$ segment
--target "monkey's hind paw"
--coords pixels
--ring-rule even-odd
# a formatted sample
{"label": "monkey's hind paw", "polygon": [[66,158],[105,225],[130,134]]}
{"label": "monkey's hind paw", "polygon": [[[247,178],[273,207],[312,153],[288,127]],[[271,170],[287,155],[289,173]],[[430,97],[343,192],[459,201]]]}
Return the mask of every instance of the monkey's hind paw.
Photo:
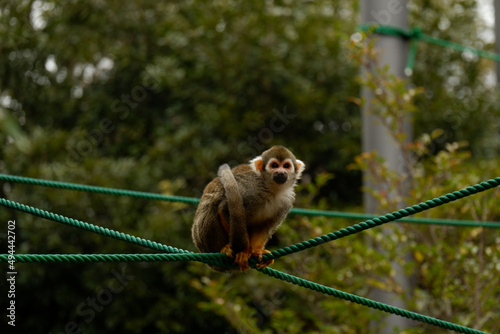
{"label": "monkey's hind paw", "polygon": [[262,263],[262,257],[264,254],[271,253],[271,252],[265,249],[257,249],[252,252],[252,255],[258,258],[259,262],[259,263],[255,264],[258,269],[263,269],[274,263],[274,261],[273,259]]}
{"label": "monkey's hind paw", "polygon": [[234,252],[233,251],[230,243],[229,243],[221,249],[220,253],[224,253],[227,256],[231,258],[235,257],[234,256]]}
{"label": "monkey's hind paw", "polygon": [[241,271],[247,271],[249,268],[249,264],[248,262],[251,256],[252,256],[252,252],[248,249],[246,250],[245,250],[236,254],[235,259],[235,263],[239,265]]}

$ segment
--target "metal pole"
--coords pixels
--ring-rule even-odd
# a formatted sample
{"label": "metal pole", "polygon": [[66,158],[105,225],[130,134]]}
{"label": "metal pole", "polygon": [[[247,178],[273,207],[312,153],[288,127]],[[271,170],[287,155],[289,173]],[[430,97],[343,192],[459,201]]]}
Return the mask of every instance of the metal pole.
{"label": "metal pole", "polygon": [[[369,113],[369,102],[373,96],[369,89],[363,88],[362,95],[366,102],[362,110],[362,126],[363,140],[362,144],[364,153],[375,151],[386,160],[391,170],[400,171],[404,166],[401,150],[384,126],[377,121],[377,117]],[[363,0],[361,6],[362,23],[376,23],[380,25],[387,25],[396,26],[407,29],[408,24],[407,1],[391,0]],[[389,65],[391,72],[397,76],[404,76],[404,70],[408,55],[408,41],[396,36],[379,35],[376,46],[381,52],[379,58],[381,66]],[[389,315],[381,322],[371,322],[371,332],[382,333],[393,333],[396,326],[400,331],[411,326],[411,322],[407,319],[393,315]],[[373,299],[396,306],[405,308],[405,303],[401,296],[395,293],[376,289],[370,294]],[[412,291],[411,279],[405,275],[404,270],[396,262],[390,261],[395,274],[392,280],[406,292]],[[378,213],[378,201],[365,191],[364,198],[364,207],[366,213]],[[364,185],[372,189],[383,191],[381,185],[370,183],[365,174],[364,179]],[[411,140],[411,125],[408,119],[404,125],[408,140]],[[389,226],[384,228],[384,233],[390,234],[394,227]],[[379,252],[385,252],[382,248]]]}
{"label": "metal pole", "polygon": [[[500,0],[495,0],[493,1],[494,5],[494,10],[495,22],[494,26],[495,42],[495,50],[497,54],[500,54]],[[496,61],[496,75],[497,87],[500,87],[500,63]]]}

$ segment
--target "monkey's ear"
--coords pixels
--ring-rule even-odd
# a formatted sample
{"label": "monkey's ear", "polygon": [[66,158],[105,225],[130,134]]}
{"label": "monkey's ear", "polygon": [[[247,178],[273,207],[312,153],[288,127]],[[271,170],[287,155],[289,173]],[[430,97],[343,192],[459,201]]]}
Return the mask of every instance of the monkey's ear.
{"label": "monkey's ear", "polygon": [[296,171],[297,177],[300,177],[305,168],[305,164],[300,160],[297,159],[296,162]]}
{"label": "monkey's ear", "polygon": [[264,168],[263,160],[261,156],[258,156],[250,161],[250,165],[253,171],[254,171],[259,174]]}

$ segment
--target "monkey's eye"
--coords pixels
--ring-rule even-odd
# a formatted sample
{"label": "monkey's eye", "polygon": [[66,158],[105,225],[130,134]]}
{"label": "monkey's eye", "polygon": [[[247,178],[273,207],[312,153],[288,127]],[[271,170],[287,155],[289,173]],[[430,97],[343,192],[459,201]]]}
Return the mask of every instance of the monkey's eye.
{"label": "monkey's eye", "polygon": [[285,163],[283,167],[287,169],[291,167],[289,163]]}
{"label": "monkey's eye", "polygon": [[278,168],[279,166],[279,164],[275,162],[271,164],[271,167],[274,168]]}

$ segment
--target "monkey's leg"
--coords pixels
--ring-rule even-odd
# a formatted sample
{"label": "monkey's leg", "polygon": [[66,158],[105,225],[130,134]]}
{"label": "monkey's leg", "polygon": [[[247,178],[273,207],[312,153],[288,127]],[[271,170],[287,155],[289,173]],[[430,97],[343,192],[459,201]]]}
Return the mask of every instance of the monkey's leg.
{"label": "monkey's leg", "polygon": [[[234,262],[239,265],[241,271],[247,271],[249,268],[249,264],[248,262],[252,255],[252,249],[250,245],[248,233],[246,230],[242,231],[240,229],[240,233],[242,236],[237,244],[237,245],[246,244],[246,248],[242,251],[236,253]],[[231,244],[229,244],[229,247],[231,247]]]}
{"label": "monkey's leg", "polygon": [[[244,250],[240,252],[235,255],[232,247],[231,243],[229,243],[223,247],[220,252],[231,258],[235,258],[234,262],[239,266],[241,271],[247,271],[249,267],[248,261],[252,255],[251,250],[249,246]],[[219,211],[218,213],[220,218],[220,221],[224,230],[229,237],[230,234],[230,226],[228,220],[223,212]],[[248,236],[245,237],[248,239]]]}
{"label": "monkey's leg", "polygon": [[[243,234],[242,238],[238,244],[241,244],[243,241],[245,245],[246,243],[246,248],[242,251],[236,253],[234,262],[239,265],[241,271],[247,271],[249,268],[249,264],[248,262],[252,255],[252,251],[251,244],[248,239],[249,239],[248,233],[245,229],[245,231],[240,231],[241,234]],[[230,243],[229,246],[231,246]]]}
{"label": "monkey's leg", "polygon": [[[252,255],[258,257],[259,261],[262,261],[262,255],[269,253],[272,253],[268,250],[264,249],[257,249],[252,252]],[[259,269],[263,269],[273,264],[274,263],[274,259],[264,262],[260,262],[256,264],[256,267]]]}
{"label": "monkey's leg", "polygon": [[[224,230],[229,237],[229,232],[230,226],[229,228],[229,223],[226,218],[223,212],[219,211],[218,212],[220,219],[221,224]],[[220,251],[220,252],[225,254],[229,257],[232,258],[234,257],[234,253],[231,247],[231,244],[229,243],[223,247]]]}
{"label": "monkey's leg", "polygon": [[252,256],[258,257],[259,263],[255,266],[259,269],[262,269],[274,263],[274,260],[267,261],[262,264],[262,255],[266,254],[271,252],[263,248],[268,240],[268,236],[267,231],[260,231],[257,233],[252,234],[251,240]]}
{"label": "monkey's leg", "polygon": [[235,259],[235,263],[239,265],[241,271],[247,271],[249,268],[249,264],[248,262],[251,256],[252,256],[252,252],[249,246],[248,248],[236,254]]}
{"label": "monkey's leg", "polygon": [[[246,244],[246,248],[242,251],[235,254],[232,246],[231,242],[230,242],[222,248],[220,252],[225,254],[229,257],[234,258],[234,263],[238,264],[238,265],[242,271],[247,271],[249,267],[248,261],[252,255],[252,252],[250,246],[250,244],[247,240]],[[227,217],[223,210],[219,210],[218,213],[220,220],[222,226],[224,230],[231,240],[230,225]],[[244,239],[248,240],[248,231],[240,231],[243,239],[239,242],[243,242]]]}

